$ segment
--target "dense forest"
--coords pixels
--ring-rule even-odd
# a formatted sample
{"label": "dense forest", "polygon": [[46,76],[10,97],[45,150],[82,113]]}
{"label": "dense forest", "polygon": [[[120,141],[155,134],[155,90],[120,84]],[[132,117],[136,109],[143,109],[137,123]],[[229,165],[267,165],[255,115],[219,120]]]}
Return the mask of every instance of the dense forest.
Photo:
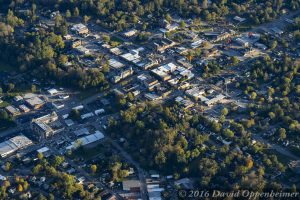
{"label": "dense forest", "polygon": [[[176,104],[164,107],[150,104],[134,107],[120,113],[122,114],[120,121],[110,120],[109,131],[113,137],[125,138],[124,146],[145,166],[149,168],[158,169],[166,174],[173,174],[176,178],[183,177],[196,177],[199,185],[220,188],[247,188],[250,184],[254,190],[259,190],[270,187],[277,188],[281,187],[275,182],[266,182],[264,177],[276,170],[285,171],[285,166],[278,161],[276,156],[265,153],[263,145],[258,143],[252,146],[250,137],[252,133],[247,130],[247,126],[240,122],[236,122],[232,121],[228,127],[225,122],[217,122],[209,120],[198,113],[193,113],[187,110],[183,110]],[[233,142],[230,146],[216,140],[220,136]],[[203,126],[217,134],[212,136],[206,131],[201,131],[200,126]],[[231,111],[223,109],[221,118],[226,116]],[[251,154],[255,154],[263,159],[260,161],[256,157],[252,157]],[[242,152],[240,146],[244,147]]]}

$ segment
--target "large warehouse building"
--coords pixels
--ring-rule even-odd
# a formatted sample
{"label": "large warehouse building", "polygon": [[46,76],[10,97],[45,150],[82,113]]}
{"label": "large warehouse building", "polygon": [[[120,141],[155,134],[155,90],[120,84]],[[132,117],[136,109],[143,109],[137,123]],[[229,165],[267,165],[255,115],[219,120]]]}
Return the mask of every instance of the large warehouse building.
{"label": "large warehouse building", "polygon": [[0,144],[0,155],[2,158],[7,156],[8,155],[13,153],[18,150],[26,147],[33,144],[31,140],[26,137],[22,135],[21,135],[8,139],[10,140],[5,141],[1,143]]}

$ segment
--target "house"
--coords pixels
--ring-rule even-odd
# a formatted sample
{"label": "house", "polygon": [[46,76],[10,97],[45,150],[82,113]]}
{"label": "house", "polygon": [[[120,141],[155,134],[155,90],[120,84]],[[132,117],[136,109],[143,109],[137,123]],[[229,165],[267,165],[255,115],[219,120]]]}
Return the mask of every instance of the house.
{"label": "house", "polygon": [[56,17],[56,16],[60,15],[60,12],[59,11],[55,11],[50,13],[50,17],[51,19],[55,19]]}
{"label": "house", "polygon": [[113,58],[109,60],[109,66],[116,70],[123,68],[125,65],[119,61],[115,59],[113,59]]}
{"label": "house", "polygon": [[48,94],[50,94],[52,96],[56,95],[57,93],[58,95],[58,91],[56,89],[52,88],[52,89],[47,90]]}
{"label": "house", "polygon": [[126,191],[140,191],[140,188],[141,184],[139,180],[125,180],[122,182],[123,188],[123,190]]}
{"label": "house", "polygon": [[89,30],[84,24],[81,23],[73,25],[73,27],[71,29],[72,31],[79,35],[87,35],[89,32]]}
{"label": "house", "polygon": [[151,49],[155,51],[157,51],[161,53],[165,51],[167,49],[174,46],[175,45],[177,44],[173,41],[169,39],[165,38],[160,38],[162,39],[158,39],[153,42],[150,46]]}
{"label": "house", "polygon": [[42,107],[45,103],[43,100],[38,97],[33,97],[31,98],[30,98],[26,100],[25,99],[25,104],[29,106],[30,108],[34,109],[38,109]]}
{"label": "house", "polygon": [[26,113],[30,111],[30,110],[27,106],[23,105],[20,105],[19,108],[22,112]]}
{"label": "house", "polygon": [[80,39],[76,39],[72,41],[71,42],[71,46],[72,48],[76,48],[82,45],[82,40]]}
{"label": "house", "polygon": [[245,20],[246,22],[246,18],[238,17],[240,16],[235,16],[234,19],[235,20],[239,22],[240,23],[244,22]]}
{"label": "house", "polygon": [[22,100],[24,100],[22,99],[24,98],[19,95],[18,95],[14,97],[14,101],[18,102]]}
{"label": "house", "polygon": [[243,47],[249,47],[249,42],[242,38],[238,38],[237,37],[236,42]]}
{"label": "house", "polygon": [[158,60],[149,58],[146,59],[141,61],[135,64],[137,65],[137,66],[145,70],[146,70],[158,64],[159,63]]}
{"label": "house", "polygon": [[128,38],[131,37],[135,36],[137,34],[137,30],[136,29],[132,29],[132,30],[127,31],[123,33],[124,36]]}
{"label": "house", "polygon": [[58,110],[59,109],[64,108],[65,105],[63,105],[65,104],[60,101],[54,101],[56,102],[52,102],[52,106],[56,109]]}
{"label": "house", "polygon": [[204,102],[207,106],[210,106],[214,104],[219,102],[225,98],[225,96],[221,94],[218,94],[218,95],[211,99]]}
{"label": "house", "polygon": [[14,108],[16,107],[10,105],[10,106],[5,107],[6,112],[7,111],[10,116],[16,116],[20,114],[20,112],[18,108]]}
{"label": "house", "polygon": [[185,109],[186,109],[190,108],[194,106],[194,103],[188,99],[184,99],[183,97],[179,96],[175,98],[175,103],[176,101],[179,105]]}

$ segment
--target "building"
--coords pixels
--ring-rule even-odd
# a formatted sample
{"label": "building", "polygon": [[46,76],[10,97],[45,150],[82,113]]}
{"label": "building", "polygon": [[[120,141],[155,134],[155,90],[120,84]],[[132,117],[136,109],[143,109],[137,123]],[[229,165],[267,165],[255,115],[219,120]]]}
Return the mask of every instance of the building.
{"label": "building", "polygon": [[249,47],[249,42],[242,38],[238,38],[237,37],[236,42],[243,47]]}
{"label": "building", "polygon": [[58,91],[56,89],[52,88],[52,89],[47,90],[48,94],[50,94],[52,96],[58,94]]}
{"label": "building", "polygon": [[78,130],[73,131],[75,132],[73,133],[78,137],[84,135],[89,135],[90,133],[88,129],[86,128],[82,128]]}
{"label": "building", "polygon": [[39,149],[38,148],[37,153],[39,153],[43,154],[44,157],[46,157],[50,156],[50,149],[47,147],[43,147]]}
{"label": "building", "polygon": [[132,30],[127,31],[123,33],[124,36],[128,38],[131,37],[135,36],[137,34],[137,30],[136,29],[132,29]]}
{"label": "building", "polygon": [[171,77],[169,74],[169,73],[174,72],[177,68],[177,66],[176,65],[172,63],[167,63],[169,64],[163,65],[150,71],[154,74],[154,75],[160,78],[161,80],[166,81],[172,78]]}
{"label": "building", "polygon": [[72,48],[76,48],[82,45],[82,40],[78,39],[74,39],[76,40],[71,41],[71,46]]}
{"label": "building", "polygon": [[240,23],[244,22],[245,20],[246,22],[246,18],[238,17],[240,16],[235,16],[234,19],[235,20],[239,22]]}
{"label": "building", "polygon": [[10,140],[5,141],[1,143],[0,144],[0,156],[3,158],[15,152],[20,149],[26,148],[26,147],[31,145],[33,144],[31,140],[26,137],[22,135],[21,135],[8,139]]}
{"label": "building", "polygon": [[137,192],[140,191],[140,187],[141,185],[139,180],[125,180],[122,182],[123,188],[123,190],[126,191],[130,191],[134,192],[133,191]]}
{"label": "building", "polygon": [[73,142],[72,143],[72,144],[65,149],[69,150],[76,149],[80,147],[81,146],[85,146],[93,143],[103,139],[104,138],[104,134],[102,132],[98,131],[97,130],[94,134],[88,135],[84,137],[82,137]]}
{"label": "building", "polygon": [[175,102],[176,102],[182,107],[185,109],[186,109],[190,108],[194,106],[194,103],[188,99],[184,99],[183,97],[179,96],[177,98],[176,96]]}
{"label": "building", "polygon": [[65,104],[60,101],[55,101],[57,102],[52,102],[52,106],[56,109],[58,110],[59,109],[64,108],[65,105],[63,105]]}
{"label": "building", "polygon": [[16,107],[10,105],[10,106],[5,107],[6,112],[7,111],[10,116],[16,116],[20,114],[20,112],[18,108],[14,108]]}
{"label": "building", "polygon": [[112,59],[109,60],[109,66],[116,70],[123,68],[125,65],[117,60],[116,60],[112,58]]}
{"label": "building", "polygon": [[159,63],[158,60],[149,58],[146,59],[141,61],[135,64],[137,65],[137,66],[145,70],[146,70],[158,64]]}
{"label": "building", "polygon": [[171,40],[166,38],[162,38],[162,39],[154,41],[150,46],[150,48],[151,48],[156,51],[160,52],[164,52],[167,49],[174,46],[175,45],[177,44]]}
{"label": "building", "polygon": [[83,114],[80,116],[82,120],[89,118],[94,116],[95,115],[91,112]]}
{"label": "building", "polygon": [[22,100],[24,100],[22,99],[24,98],[19,95],[18,95],[14,97],[14,101],[18,102]]}
{"label": "building", "polygon": [[20,105],[19,108],[22,112],[26,113],[30,111],[30,110],[27,106],[23,105]]}
{"label": "building", "polygon": [[45,139],[51,136],[64,130],[64,128],[60,122],[58,120],[58,116],[55,112],[51,112],[53,113],[37,118],[32,120],[30,126],[34,133],[38,136],[40,140]]}
{"label": "building", "polygon": [[198,40],[193,42],[190,44],[191,48],[193,48],[194,49],[199,47],[203,44],[204,40],[200,39],[198,39]]}
{"label": "building", "polygon": [[210,106],[219,102],[225,98],[225,96],[221,94],[219,94],[213,98],[208,100],[204,102],[207,106]]}
{"label": "building", "polygon": [[133,70],[131,66],[129,69],[122,71],[116,75],[111,78],[113,79],[111,79],[113,83],[116,83],[122,80],[123,79],[124,79],[129,76],[133,74],[134,71]]}
{"label": "building", "polygon": [[130,52],[122,55],[120,56],[127,61],[132,63],[135,64],[139,63],[141,61],[141,57],[139,55],[139,51],[137,50],[131,50]]}
{"label": "building", "polygon": [[207,101],[208,99],[202,95],[206,94],[205,93],[205,90],[201,88],[198,87],[194,87],[186,91],[186,94],[191,97],[195,99],[196,101],[198,100],[203,101]]}
{"label": "building", "polygon": [[87,35],[89,33],[89,29],[83,24],[82,23],[78,24],[73,25],[73,27],[71,29],[72,31],[79,35]]}
{"label": "building", "polygon": [[38,97],[33,97],[28,99],[24,102],[32,109],[38,109],[42,107],[45,103],[43,100]]}
{"label": "building", "polygon": [[150,91],[153,91],[155,87],[159,87],[160,85],[160,84],[157,79],[156,79],[151,76],[144,74],[142,74],[137,77],[140,82]]}
{"label": "building", "polygon": [[177,62],[178,63],[184,67],[184,68],[188,69],[192,69],[193,67],[194,66],[185,59],[186,58],[180,58],[182,59],[178,59]]}

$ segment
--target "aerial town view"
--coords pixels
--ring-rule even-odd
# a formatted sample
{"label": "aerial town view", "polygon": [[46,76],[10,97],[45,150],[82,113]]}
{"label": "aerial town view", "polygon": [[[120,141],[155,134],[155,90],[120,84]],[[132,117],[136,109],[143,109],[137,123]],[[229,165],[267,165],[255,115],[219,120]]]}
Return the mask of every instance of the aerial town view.
{"label": "aerial town view", "polygon": [[0,0],[0,200],[28,199],[39,200],[148,200],[240,199],[255,200],[300,199],[300,0]]}

